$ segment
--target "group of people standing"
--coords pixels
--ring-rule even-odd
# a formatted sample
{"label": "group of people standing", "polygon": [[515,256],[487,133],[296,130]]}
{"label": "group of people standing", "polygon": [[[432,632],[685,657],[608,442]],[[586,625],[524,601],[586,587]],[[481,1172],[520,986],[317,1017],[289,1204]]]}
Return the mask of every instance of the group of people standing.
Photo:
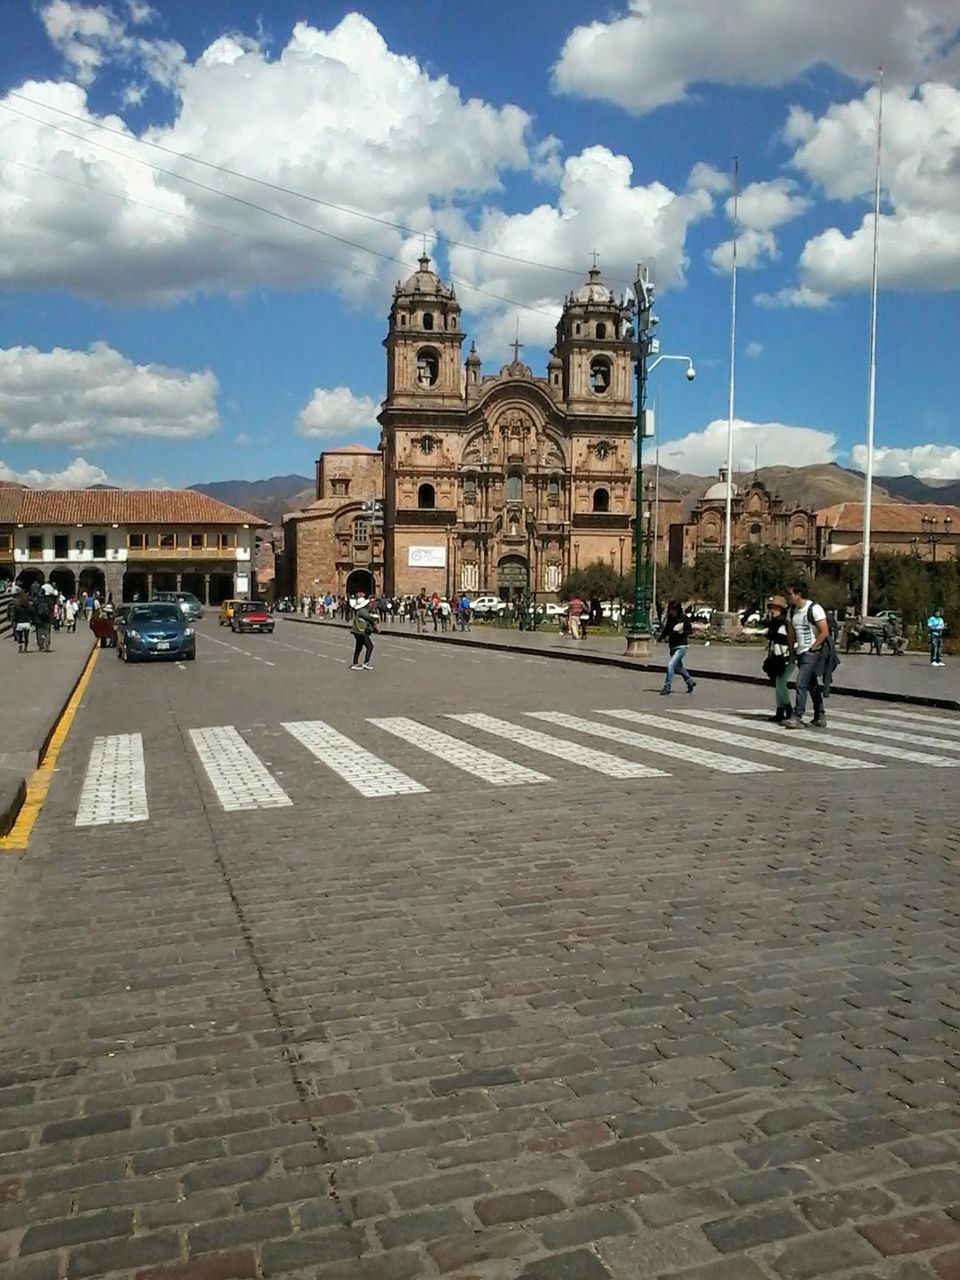
{"label": "group of people standing", "polygon": [[51,652],[51,634],[62,631],[75,634],[78,618],[82,615],[91,626],[98,616],[113,612],[112,595],[102,601],[99,592],[85,592],[80,595],[65,596],[49,583],[34,582],[28,590],[19,590],[12,603],[13,637],[19,653],[29,652],[31,632],[35,635],[37,652]]}

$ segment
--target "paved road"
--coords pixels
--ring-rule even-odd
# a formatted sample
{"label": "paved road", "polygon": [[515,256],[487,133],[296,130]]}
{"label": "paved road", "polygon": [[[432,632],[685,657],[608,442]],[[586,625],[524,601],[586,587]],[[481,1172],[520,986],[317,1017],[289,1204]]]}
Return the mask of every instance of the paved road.
{"label": "paved road", "polygon": [[346,635],[307,626],[240,638],[206,623],[196,664],[143,668],[100,657],[28,855],[0,860],[0,1002],[0,1270],[12,1280],[135,1274],[146,1280],[211,1280],[301,1273],[322,1280],[648,1280],[800,1280],[817,1277],[947,1280],[960,1274],[960,958],[957,946],[960,717],[904,718],[836,700],[827,733],[788,736],[756,719],[757,691],[704,682],[692,696],[657,697],[658,677],[382,638],[373,673],[347,671]]}
{"label": "paved road", "polygon": [[[887,653],[878,658],[866,652],[843,654],[835,680],[839,689],[857,689],[922,699],[931,698],[952,700],[960,706],[960,662],[948,656],[944,668],[931,668],[927,652],[911,651],[899,658]],[[585,640],[575,641],[561,635],[554,625],[545,625],[536,632],[520,632],[515,629],[478,623],[467,633],[452,631],[440,637],[446,643],[508,645],[526,653],[584,654],[599,658],[623,659],[625,640],[623,636],[591,629]],[[764,651],[762,644],[730,644],[713,642],[708,645],[695,637],[690,650],[691,664],[704,673],[731,674],[763,679],[760,668]],[[662,670],[668,655],[664,645],[653,645],[649,662]],[[389,626],[399,634],[414,635],[414,630],[401,622]],[[299,622],[297,615],[279,615],[281,623]],[[335,630],[337,626],[318,620],[310,620],[310,624]],[[429,640],[434,634],[431,627],[426,633]]]}

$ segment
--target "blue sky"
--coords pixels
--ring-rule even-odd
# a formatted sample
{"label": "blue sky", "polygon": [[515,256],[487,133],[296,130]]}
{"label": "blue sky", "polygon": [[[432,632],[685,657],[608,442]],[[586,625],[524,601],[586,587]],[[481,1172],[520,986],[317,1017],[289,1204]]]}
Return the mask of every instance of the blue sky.
{"label": "blue sky", "polygon": [[0,72],[0,477],[38,483],[177,484],[296,471],[307,474],[322,447],[377,440],[373,419],[383,393],[385,320],[392,284],[413,269],[425,234],[444,274],[452,274],[487,371],[500,367],[518,319],[527,361],[542,374],[558,304],[597,251],[606,279],[628,283],[640,258],[655,262],[663,349],[692,355],[699,373],[692,386],[668,363],[662,375],[662,446],[670,466],[712,472],[724,451],[729,333],[729,171],[737,154],[742,182],[735,454],[740,462],[858,462],[865,434],[876,65],[885,65],[885,130],[877,416],[878,471],[960,478],[960,421],[955,347],[960,279],[960,20],[953,0],[733,1],[697,0],[533,0],[506,10],[498,0],[464,6],[225,0],[10,1]]}

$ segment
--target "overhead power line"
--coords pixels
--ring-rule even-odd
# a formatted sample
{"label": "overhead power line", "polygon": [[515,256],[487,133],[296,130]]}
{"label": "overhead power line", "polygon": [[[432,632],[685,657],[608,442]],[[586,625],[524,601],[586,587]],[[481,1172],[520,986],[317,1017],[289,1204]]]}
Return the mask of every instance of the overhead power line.
{"label": "overhead power line", "polygon": [[[140,157],[133,156],[59,125],[39,119],[15,108],[4,102],[0,106],[3,110],[40,126],[71,137],[86,144],[184,183],[320,236],[410,270],[410,265],[393,255],[352,240],[242,197],[166,168]],[[460,279],[451,278],[451,283],[458,287],[492,299],[507,305],[556,319],[554,313],[487,290]]]}
{"label": "overhead power line", "polygon": [[[154,141],[138,137],[119,129],[13,91],[6,96],[45,110],[53,111],[66,118],[139,145],[148,147],[181,160],[186,160],[210,170],[298,199],[395,230],[412,237],[429,237],[449,246],[463,249],[507,262],[582,278],[584,270],[553,264],[549,264],[487,248],[476,244],[451,238],[436,230],[423,230],[304,192],[166,146]],[[611,283],[629,285],[626,281],[612,279]]]}

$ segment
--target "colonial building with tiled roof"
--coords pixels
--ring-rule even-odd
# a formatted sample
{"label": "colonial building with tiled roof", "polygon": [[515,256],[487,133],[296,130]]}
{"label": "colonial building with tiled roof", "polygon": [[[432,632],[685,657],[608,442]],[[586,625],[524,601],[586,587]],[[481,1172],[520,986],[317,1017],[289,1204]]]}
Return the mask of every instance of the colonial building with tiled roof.
{"label": "colonial building with tiled roof", "polygon": [[84,590],[96,590],[118,602],[139,596],[145,599],[158,590],[188,590],[207,603],[252,593],[255,532],[267,524],[258,517],[193,490],[127,490],[123,489],[47,490],[1,488],[0,493],[0,577],[27,584],[36,579],[48,580],[68,595]]}
{"label": "colonial building with tiled roof", "polygon": [[[955,554],[960,546],[960,507],[942,504],[900,503],[873,503],[871,510],[871,547],[874,553],[915,555],[924,560],[932,559],[934,552],[929,536],[932,531],[936,536],[937,554],[945,559]],[[863,552],[864,509],[862,503],[845,502],[817,511],[819,561],[823,565],[861,559]]]}

